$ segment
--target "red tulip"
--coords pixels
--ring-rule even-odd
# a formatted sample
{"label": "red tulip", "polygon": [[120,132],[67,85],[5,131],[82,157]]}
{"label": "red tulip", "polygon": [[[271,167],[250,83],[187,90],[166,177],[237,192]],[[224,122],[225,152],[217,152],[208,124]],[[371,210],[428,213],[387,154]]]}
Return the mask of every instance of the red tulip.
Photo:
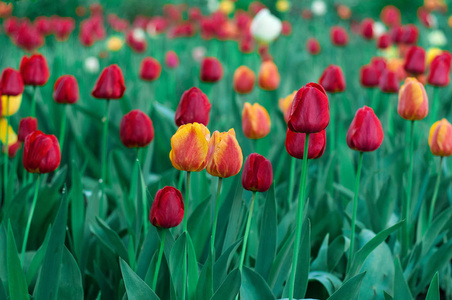
{"label": "red tulip", "polygon": [[365,106],[362,108],[358,109],[352,122],[347,133],[347,144],[351,149],[362,152],[369,152],[374,151],[379,148],[382,143],[384,135],[381,123],[377,116],[375,114],[372,108]]}
{"label": "red tulip", "polygon": [[361,35],[362,35],[364,39],[371,40],[373,37],[373,25],[374,21],[372,19],[368,18],[367,18],[363,20],[361,24]]}
{"label": "red tulip", "polygon": [[38,126],[37,121],[37,119],[33,117],[25,117],[20,120],[18,131],[18,135],[17,137],[19,142],[24,142],[26,138],[29,134],[34,132],[36,131]]}
{"label": "red tulip", "polygon": [[93,97],[101,99],[118,99],[122,98],[126,89],[122,72],[118,65],[114,64],[107,67],[103,70],[96,83],[93,89],[92,94]]}
{"label": "red tulip", "polygon": [[37,29],[42,35],[46,36],[50,35],[53,31],[52,24],[52,20],[49,18],[45,16],[39,16],[33,21],[34,25]]}
{"label": "red tulip", "polygon": [[329,65],[324,71],[319,80],[319,84],[327,91],[331,93],[343,92],[345,89],[346,85],[345,81],[344,76],[340,67],[335,65]]}
{"label": "red tulip", "polygon": [[154,131],[153,124],[150,118],[144,113],[137,109],[131,111],[123,116],[120,123],[120,128],[119,133],[121,141],[126,147],[131,148],[137,148],[146,147],[153,140],[154,136]]}
{"label": "red tulip", "polygon": [[412,46],[408,51],[407,55],[405,59],[404,68],[408,73],[416,74],[420,74],[424,73],[425,69],[425,51],[422,47],[416,46]]}
{"label": "red tulip", "polygon": [[295,95],[288,123],[288,127],[294,132],[309,133],[316,133],[322,131],[328,126],[329,120],[329,106],[327,94],[321,85],[314,83],[309,83],[300,89]]}
{"label": "red tulip", "polygon": [[208,98],[198,87],[193,87],[183,93],[175,114],[175,122],[177,126],[192,123],[199,123],[207,126],[209,121],[209,116],[211,105]]}
{"label": "red tulip", "polygon": [[416,44],[419,36],[419,32],[418,28],[414,25],[413,24],[409,24],[405,26],[403,26],[402,30],[402,34],[400,38],[400,42],[401,42],[408,45],[415,44]]}
{"label": "red tulip", "polygon": [[393,43],[398,44],[402,43],[402,39],[404,32],[402,27],[397,25],[398,26],[394,26],[390,31],[390,36]]}
{"label": "red tulip", "polygon": [[256,153],[251,153],[248,157],[245,162],[243,169],[242,176],[242,185],[244,189],[255,192],[263,192],[267,191],[270,187],[273,181],[273,172],[271,162],[263,156]]}
{"label": "red tulip", "polygon": [[[285,144],[286,150],[291,156],[299,159],[303,159],[306,134],[304,133],[297,133],[292,131],[288,128],[287,130]],[[316,159],[321,157],[324,153],[326,146],[326,136],[325,129],[321,131],[316,133],[310,134],[309,139],[308,152],[307,159]]]}
{"label": "red tulip", "polygon": [[427,9],[423,7],[419,7],[417,11],[417,15],[419,20],[426,28],[430,28],[433,26],[434,22],[434,21],[431,14],[430,13]]}
{"label": "red tulip", "polygon": [[233,87],[235,91],[236,92],[240,94],[246,94],[251,93],[254,87],[255,83],[255,75],[253,71],[247,67],[245,66],[239,66],[235,71],[233,77]]}
{"label": "red tulip", "polygon": [[392,27],[401,23],[401,15],[400,10],[396,7],[392,5],[386,5],[382,10],[380,16],[381,19],[384,24],[390,27]]}
{"label": "red tulip", "polygon": [[25,85],[38,86],[42,86],[46,84],[50,76],[49,70],[46,58],[40,54],[36,54],[29,57],[23,55],[20,65],[20,71],[23,81]]}
{"label": "red tulip", "polygon": [[66,41],[75,28],[75,21],[73,18],[69,17],[64,17],[54,16],[53,18],[52,16],[55,37],[57,41]]}
{"label": "red tulip", "polygon": [[47,135],[38,130],[26,136],[24,144],[23,159],[23,165],[26,170],[31,173],[41,173],[39,174],[54,172],[60,164],[61,157],[60,148],[57,138],[53,135]]}
{"label": "red tulip", "polygon": [[282,27],[281,34],[285,36],[289,36],[292,32],[292,27],[289,21],[285,20],[286,21],[282,21]]}
{"label": "red tulip", "polygon": [[150,212],[149,219],[153,226],[164,228],[170,228],[178,226],[182,222],[184,215],[184,204],[181,192],[177,189],[173,187],[167,186],[158,191],[155,197]]}
{"label": "red tulip", "polygon": [[147,57],[142,60],[140,67],[139,74],[139,75],[142,80],[148,81],[152,81],[156,80],[160,77],[162,69],[162,68],[159,62],[155,59],[151,57]]}
{"label": "red tulip", "polygon": [[347,31],[343,28],[339,26],[332,26],[330,32],[330,36],[332,43],[336,46],[343,46],[347,45],[349,39]]}
{"label": "red tulip", "polygon": [[177,55],[174,51],[167,51],[165,57],[165,63],[168,68],[177,68],[179,65],[179,59]]}
{"label": "red tulip", "polygon": [[200,77],[201,81],[206,82],[216,82],[220,80],[222,78],[223,74],[223,68],[221,63],[217,58],[211,57],[204,57],[203,61],[201,63],[200,73]]}
{"label": "red tulip", "polygon": [[[14,158],[19,150],[20,150],[22,146],[22,142],[18,141],[15,142],[15,143],[8,146],[8,152],[7,154],[9,158]],[[2,145],[2,149],[3,153],[7,150],[5,150],[5,145]]]}
{"label": "red tulip", "polygon": [[377,40],[377,48],[383,50],[388,48],[391,44],[391,38],[389,34],[385,33],[384,32]]}
{"label": "red tulip", "polygon": [[56,103],[67,104],[73,104],[77,102],[79,98],[79,88],[77,80],[74,76],[70,75],[63,75],[57,79],[54,85],[53,92],[53,98]]}
{"label": "red tulip", "polygon": [[316,55],[320,53],[321,49],[320,45],[317,39],[315,38],[309,38],[307,41],[306,47],[308,51],[311,55]]}
{"label": "red tulip", "polygon": [[443,53],[435,57],[432,62],[430,66],[430,71],[428,77],[428,83],[434,86],[438,86],[443,87],[448,85],[450,81],[451,58],[451,54],[447,52],[443,52]]}
{"label": "red tulip", "polygon": [[388,70],[385,70],[380,77],[379,82],[379,87],[382,92],[389,93],[397,93],[399,89],[399,80],[396,72]]}
{"label": "red tulip", "polygon": [[373,65],[378,71],[380,76],[386,68],[387,64],[385,59],[381,57],[373,57],[371,60],[371,65]]}
{"label": "red tulip", "polygon": [[129,31],[128,31],[126,35],[126,42],[132,50],[138,53],[143,53],[147,48],[147,42],[145,38],[143,33],[142,37],[140,32],[143,32],[141,29],[134,29]]}
{"label": "red tulip", "polygon": [[24,89],[24,86],[22,77],[19,71],[15,70],[11,68],[5,68],[2,73],[1,75],[0,82],[0,88],[1,94],[11,96],[16,96],[23,93]]}
{"label": "red tulip", "polygon": [[377,87],[379,83],[379,79],[380,75],[378,70],[375,66],[370,64],[371,65],[366,65],[361,68],[360,71],[360,82],[362,86],[368,88],[372,88]]}
{"label": "red tulip", "polygon": [[38,48],[44,45],[44,38],[40,32],[33,26],[27,21],[25,22],[21,22],[14,34],[13,39],[15,44],[19,47],[29,52],[33,52]]}

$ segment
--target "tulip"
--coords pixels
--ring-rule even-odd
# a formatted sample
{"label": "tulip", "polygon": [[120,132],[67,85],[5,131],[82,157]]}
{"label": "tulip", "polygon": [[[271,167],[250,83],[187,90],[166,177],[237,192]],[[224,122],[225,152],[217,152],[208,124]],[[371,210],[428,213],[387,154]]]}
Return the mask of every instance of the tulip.
{"label": "tulip", "polygon": [[6,117],[16,114],[19,109],[21,105],[22,99],[22,94],[15,96],[9,96],[5,95],[1,96],[0,107],[1,107],[0,112],[2,117]]}
{"label": "tulip", "polygon": [[61,156],[60,149],[58,141],[54,135],[47,135],[38,130],[26,136],[24,144],[23,161],[24,168],[29,172],[43,174],[52,172],[56,170],[60,164]]}
{"label": "tulip", "polygon": [[263,138],[268,135],[270,131],[271,123],[270,117],[266,109],[257,103],[252,105],[246,101],[242,113],[242,128],[245,136],[250,139],[259,139]]}
{"label": "tulip", "polygon": [[368,88],[373,88],[378,86],[379,82],[379,72],[375,66],[371,65],[364,65],[360,70],[360,82],[363,87]]}
{"label": "tulip", "polygon": [[122,48],[123,44],[123,40],[119,37],[115,36],[111,36],[107,41],[107,49],[113,52],[117,52],[118,51]]}
{"label": "tulip", "polygon": [[204,57],[201,63],[200,73],[200,77],[201,81],[206,82],[216,82],[220,80],[223,76],[223,68],[221,63],[217,58],[213,57]]}
{"label": "tulip", "polygon": [[292,32],[292,26],[289,21],[285,20],[286,21],[282,21],[282,27],[281,34],[285,36],[289,36]]}
{"label": "tulip", "polygon": [[382,34],[382,35],[378,37],[377,41],[377,45],[378,49],[379,49],[383,50],[388,48],[391,44],[391,36],[390,38],[389,34]]}
{"label": "tulip", "polygon": [[335,65],[329,65],[324,71],[319,80],[319,84],[327,91],[331,93],[335,93],[342,92],[344,91],[346,86],[344,76],[340,67]]}
{"label": "tulip", "polygon": [[407,78],[404,83],[400,89],[398,99],[398,106],[397,110],[399,115],[404,119],[412,121],[417,120],[422,120],[427,116],[428,112],[428,100],[426,92],[424,87],[417,79],[413,78]]}
{"label": "tulip", "polygon": [[152,224],[157,227],[164,228],[172,228],[178,226],[182,222],[184,215],[184,204],[181,192],[177,189],[173,187],[167,186],[158,191],[154,198],[154,201],[150,210],[149,219]]}
{"label": "tulip", "polygon": [[139,28],[135,28],[137,29],[130,30],[126,35],[126,42],[132,50],[138,53],[140,53],[144,52],[147,48],[147,42],[145,38],[145,34],[143,30]]}
{"label": "tulip", "polygon": [[44,38],[42,34],[38,30],[38,29],[33,26],[27,21],[21,23],[18,27],[13,38],[13,42],[19,47],[26,51],[31,52],[36,51],[37,48],[41,47],[44,43]]}
{"label": "tulip", "polygon": [[401,23],[401,15],[400,10],[396,7],[392,5],[388,5],[383,8],[381,12],[380,17],[384,24],[390,27],[392,27]]}
{"label": "tulip", "polygon": [[254,18],[251,23],[250,30],[254,38],[260,42],[268,44],[273,41],[278,37],[281,32],[282,28],[282,24],[280,20],[276,17],[270,13],[268,9],[265,8],[260,10]]}
{"label": "tulip", "polygon": [[180,126],[176,133],[171,137],[171,151],[169,155],[172,165],[178,170],[190,172],[198,172],[204,169],[207,163],[207,156],[209,149],[210,132],[203,124],[195,123],[191,123]]}
{"label": "tulip", "polygon": [[428,83],[434,86],[441,87],[447,86],[449,84],[450,80],[451,59],[452,59],[451,55],[447,52],[437,55],[433,60],[430,65],[430,71],[428,77]]}
{"label": "tulip", "polygon": [[153,140],[154,136],[154,131],[153,124],[150,118],[144,113],[137,109],[131,111],[123,116],[121,120],[120,125],[119,133],[121,141],[126,147],[131,148],[139,148],[146,147]]}
{"label": "tulip", "polygon": [[25,117],[20,120],[18,132],[18,141],[23,142],[24,142],[26,137],[30,134],[36,131],[38,126],[37,121],[37,119],[32,117]]}
{"label": "tulip", "polygon": [[374,35],[373,28],[374,21],[372,19],[368,18],[367,18],[363,20],[361,24],[361,35],[362,35],[364,39],[369,40],[373,39]]}
{"label": "tulip", "polygon": [[292,106],[294,98],[297,92],[298,91],[294,91],[285,98],[279,99],[279,107],[281,111],[283,114],[285,122],[288,123]]}
{"label": "tulip", "polygon": [[416,26],[412,24],[408,24],[402,28],[402,34],[400,38],[400,42],[403,43],[407,45],[411,45],[416,44],[419,36],[419,32],[417,27]]}
{"label": "tulip", "polygon": [[231,129],[227,132],[221,132],[215,131],[209,141],[208,149],[207,162],[206,168],[208,173],[213,176],[224,178],[234,176],[239,173],[242,166],[243,160],[242,151],[237,141],[234,129]]}
{"label": "tulip", "polygon": [[0,121],[0,139],[3,145],[7,145],[10,146],[15,143],[18,139],[16,134],[11,126],[7,121],[5,118],[1,118]]}
{"label": "tulip", "polygon": [[271,91],[275,90],[279,87],[280,81],[280,76],[277,67],[273,61],[264,61],[261,65],[259,70],[258,77],[258,86],[262,89],[267,91]]}
{"label": "tulip", "polygon": [[[306,134],[304,133],[297,133],[292,131],[288,128],[287,130],[285,143],[286,151],[293,157],[299,159],[303,159],[304,155],[304,149]],[[317,133],[310,134],[308,150],[307,159],[316,159],[321,157],[324,153],[326,146],[326,134],[325,129]]]}
{"label": "tulip", "polygon": [[100,99],[118,99],[122,98],[126,89],[122,72],[118,65],[114,64],[107,67],[103,70],[95,84],[95,85],[91,93],[93,97]]}
{"label": "tulip", "polygon": [[379,82],[379,87],[382,92],[387,93],[397,93],[399,89],[399,81],[397,75],[394,71],[386,70],[385,70],[380,77]]}
{"label": "tulip", "polygon": [[25,85],[42,86],[46,84],[50,76],[48,67],[46,59],[43,55],[39,54],[35,54],[30,57],[23,56],[20,64],[20,71],[23,81]]}
{"label": "tulip", "polygon": [[179,59],[177,55],[174,51],[167,51],[165,55],[165,63],[167,67],[173,69],[178,67],[179,65]]}
{"label": "tulip", "polygon": [[54,27],[55,37],[57,41],[66,41],[69,37],[72,32],[75,28],[75,21],[73,18],[67,17],[61,17],[57,16],[59,17],[53,17],[53,23]]}
{"label": "tulip", "polygon": [[311,9],[313,14],[317,16],[322,16],[326,14],[327,7],[325,2],[321,0],[316,0],[311,3]]}
{"label": "tulip", "polygon": [[330,36],[332,43],[336,46],[346,46],[348,42],[349,39],[347,31],[343,28],[339,26],[332,26],[330,32]]}
{"label": "tulip", "polygon": [[311,55],[316,55],[320,53],[321,49],[320,45],[317,39],[315,38],[310,38],[307,40],[306,47],[308,51]]}
{"label": "tulip", "polygon": [[54,85],[53,92],[53,98],[56,103],[65,104],[73,104],[77,102],[79,98],[79,88],[77,80],[74,76],[70,75],[63,75],[57,79]]}
{"label": "tulip", "polygon": [[428,141],[432,154],[436,156],[452,156],[452,126],[447,120],[443,118],[442,120],[436,122],[431,126],[429,134],[429,139]]}
{"label": "tulip", "polygon": [[414,46],[408,50],[407,55],[405,59],[404,69],[409,73],[416,74],[420,74],[424,73],[425,69],[425,51],[422,47]]}
{"label": "tulip", "polygon": [[[22,146],[22,142],[18,141],[15,142],[15,143],[8,146],[7,153],[8,158],[15,158],[17,153],[21,148]],[[5,146],[3,144],[2,148],[3,152],[6,152]]]}
{"label": "tulip", "polygon": [[329,120],[329,106],[327,94],[321,85],[314,83],[309,83],[300,89],[295,95],[288,123],[288,127],[294,132],[311,133],[316,133],[322,131],[328,126]]}
{"label": "tulip", "polygon": [[85,71],[93,74],[98,72],[99,70],[99,61],[96,57],[90,56],[92,57],[87,57],[84,61],[84,66],[83,66]]}
{"label": "tulip", "polygon": [[242,174],[242,185],[244,189],[255,192],[263,192],[267,191],[270,187],[273,181],[273,172],[271,162],[263,156],[256,153],[251,153],[248,157],[245,162]]}
{"label": "tulip", "polygon": [[155,59],[151,57],[147,57],[142,60],[140,67],[139,74],[139,75],[142,80],[149,81],[153,81],[157,80],[160,76],[161,74],[162,68],[159,62]]}
{"label": "tulip", "polygon": [[239,66],[235,71],[233,77],[233,87],[235,92],[241,94],[246,94],[251,93],[254,87],[255,83],[255,75],[253,71],[246,66]]}
{"label": "tulip", "polygon": [[356,112],[355,116],[348,130],[347,135],[347,144],[351,149],[362,152],[369,152],[374,151],[379,148],[383,140],[384,135],[380,120],[378,118],[375,114],[372,108],[365,106]]}
{"label": "tulip", "polygon": [[337,13],[339,17],[343,20],[349,20],[351,16],[351,9],[347,6],[343,4],[339,4],[337,7]]}
{"label": "tulip", "polygon": [[211,105],[208,98],[198,87],[193,87],[183,93],[175,114],[175,122],[177,126],[192,123],[200,123],[207,127],[209,120],[209,116]]}
{"label": "tulip", "polygon": [[15,70],[11,68],[5,68],[2,73],[1,75],[0,82],[0,88],[2,95],[11,96],[16,96],[23,93],[24,89],[24,85],[22,77],[19,71]]}
{"label": "tulip", "polygon": [[386,68],[387,66],[386,60],[384,58],[380,57],[373,57],[371,60],[371,65],[373,65],[378,71],[380,76]]}

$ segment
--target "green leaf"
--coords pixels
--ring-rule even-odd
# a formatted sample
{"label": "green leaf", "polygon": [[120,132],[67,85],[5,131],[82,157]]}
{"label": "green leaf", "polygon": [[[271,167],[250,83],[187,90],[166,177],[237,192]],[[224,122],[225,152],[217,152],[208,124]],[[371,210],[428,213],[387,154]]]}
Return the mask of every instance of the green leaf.
{"label": "green leaf", "polygon": [[362,281],[366,273],[364,271],[363,273],[359,273],[359,274],[344,282],[344,284],[332,295],[327,299],[329,300],[335,300],[354,299],[358,293]]}
{"label": "green leaf", "polygon": [[436,272],[430,284],[425,300],[440,300],[439,285],[438,272]]}
{"label": "green leaf", "polygon": [[242,199],[243,189],[239,187],[236,191],[233,201],[230,214],[229,215],[228,225],[226,230],[225,239],[223,245],[223,252],[238,240],[239,233],[241,222],[240,218],[242,214],[243,205],[242,204]]}
{"label": "green leaf", "polygon": [[83,299],[84,295],[83,290],[81,275],[79,268],[74,258],[67,248],[65,246],[64,250],[62,263],[61,267],[61,271],[60,282],[58,290],[58,299],[72,300],[76,300]]}
{"label": "green leaf", "polygon": [[339,236],[329,245],[328,250],[328,271],[333,271],[340,261],[346,251],[349,247],[349,240],[344,238],[344,236]]}
{"label": "green leaf", "polygon": [[311,270],[320,271],[327,271],[328,269],[328,248],[329,234],[326,234],[321,245],[316,258],[312,263],[312,265]]}
{"label": "green leaf", "polygon": [[213,284],[211,274],[213,273],[212,266],[212,259],[209,250],[209,254],[202,268],[200,276],[198,282],[196,294],[196,299],[198,300],[202,300],[206,299],[207,300],[211,299],[213,292],[212,287],[213,289]]}
{"label": "green leaf", "polygon": [[242,299],[251,300],[274,300],[275,298],[269,287],[262,277],[257,273],[244,265],[242,273],[242,285],[240,290],[240,294]]}
{"label": "green leaf", "polygon": [[197,285],[199,276],[198,273],[198,267],[196,255],[194,246],[190,236],[188,232],[187,233],[186,249],[187,251],[187,260],[188,258],[187,265],[188,269],[187,276],[187,286],[188,298],[191,299],[195,299]]}
{"label": "green leaf", "polygon": [[113,251],[122,258],[128,262],[128,252],[124,244],[120,238],[117,232],[113,231],[105,222],[98,217],[96,217],[96,221],[99,226],[91,225],[91,230],[96,237],[108,248]]}
{"label": "green leaf", "polygon": [[44,259],[50,237],[51,231],[51,227],[48,228],[44,241],[40,248],[36,251],[28,267],[26,275],[28,284],[30,285],[35,278],[41,266]]}
{"label": "green leaf", "polygon": [[433,220],[432,224],[428,227],[427,231],[423,237],[422,242],[422,256],[426,256],[425,255],[430,249],[433,245],[435,240],[443,229],[444,227],[452,217],[452,207],[450,207],[445,210]]}
{"label": "green leaf", "polygon": [[179,236],[171,250],[169,258],[169,265],[171,277],[174,284],[176,288],[176,292],[179,299],[184,291],[185,284],[183,280],[184,264],[188,261],[184,260],[184,256],[187,257],[187,238],[186,231]]}
{"label": "green leaf", "polygon": [[240,272],[238,269],[234,269],[226,278],[219,288],[215,293],[211,299],[212,300],[234,300],[239,291],[241,284],[241,277]]}
{"label": "green leaf", "polygon": [[300,299],[304,298],[307,289],[309,273],[310,265],[310,241],[311,225],[309,219],[306,220],[303,225],[302,232],[302,236],[298,259],[296,272],[295,276],[294,297]]}
{"label": "green leaf", "polygon": [[2,281],[0,279],[0,300],[7,300],[7,297],[6,292],[3,285]]}
{"label": "green leaf", "polygon": [[393,297],[389,295],[386,291],[383,291],[384,299],[387,300],[393,300]]}
{"label": "green leaf", "polygon": [[119,258],[121,270],[125,285],[127,294],[129,300],[141,300],[143,299],[156,300],[160,299],[148,285],[132,270],[122,258]]}
{"label": "green leaf", "polygon": [[[317,298],[326,298],[332,295],[336,290],[340,288],[342,284],[341,280],[334,275],[330,273],[319,271],[309,272],[309,279],[310,285],[308,289],[310,296]],[[326,296],[321,289],[316,286],[312,286],[316,281],[322,285],[326,292]],[[315,296],[311,294],[314,292]]]}
{"label": "green leaf", "polygon": [[8,221],[7,251],[7,261],[8,277],[10,297],[11,300],[18,300],[29,299],[28,289],[25,275],[22,269],[15,241],[10,222]]}
{"label": "green leaf", "polygon": [[406,300],[413,299],[409,288],[406,280],[403,274],[403,271],[400,263],[400,259],[397,257],[394,261],[394,267],[395,271],[394,278],[394,298],[398,300]]}
{"label": "green leaf", "polygon": [[85,215],[84,208],[84,203],[82,181],[80,173],[78,167],[74,161],[72,161],[71,176],[71,180],[72,184],[70,194],[69,194],[71,209],[71,225],[74,250],[75,256],[79,262],[81,258],[82,247],[83,243]]}
{"label": "green leaf", "polygon": [[229,266],[238,248],[242,243],[243,242],[243,238],[241,238],[232,245],[225,251],[223,253],[215,263],[214,266],[214,272],[213,283],[214,291],[218,289],[220,285],[226,277]]}

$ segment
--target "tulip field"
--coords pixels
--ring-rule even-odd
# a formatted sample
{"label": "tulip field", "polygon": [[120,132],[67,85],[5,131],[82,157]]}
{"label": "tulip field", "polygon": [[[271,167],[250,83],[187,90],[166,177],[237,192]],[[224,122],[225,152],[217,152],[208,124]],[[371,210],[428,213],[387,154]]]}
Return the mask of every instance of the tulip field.
{"label": "tulip field", "polygon": [[235,300],[297,299],[366,300],[452,299],[452,89],[450,84],[452,55],[452,11],[445,0],[388,1],[276,0],[147,1],[143,0],[27,1],[0,1],[0,257],[0,300],[106,299]]}

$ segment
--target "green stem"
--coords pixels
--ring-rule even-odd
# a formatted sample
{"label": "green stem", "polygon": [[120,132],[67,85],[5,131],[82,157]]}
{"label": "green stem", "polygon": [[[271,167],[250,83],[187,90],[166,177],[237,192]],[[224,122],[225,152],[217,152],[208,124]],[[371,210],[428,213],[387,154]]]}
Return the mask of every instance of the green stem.
{"label": "green stem", "polygon": [[35,117],[36,111],[36,86],[32,86],[32,90],[31,107],[31,114],[30,112],[31,117]]}
{"label": "green stem", "polygon": [[9,160],[8,158],[9,138],[9,118],[10,120],[9,113],[9,98],[10,100],[9,94],[6,98],[6,111],[5,115],[6,127],[5,146],[4,161],[4,194],[6,195],[7,188],[8,184],[8,164]]}
{"label": "green stem", "polygon": [[161,238],[160,248],[159,250],[158,257],[154,274],[152,286],[152,290],[156,291],[156,287],[159,271],[163,255],[164,246],[166,235],[167,229],[163,229],[162,235]]}
{"label": "green stem", "polygon": [[297,221],[296,230],[296,235],[294,243],[294,251],[293,260],[290,278],[289,285],[289,300],[293,300],[294,287],[296,270],[298,259],[299,249],[300,245],[302,228],[303,218],[303,212],[305,203],[305,199],[307,176],[308,151],[309,143],[309,133],[306,134],[304,149],[303,158],[302,172],[300,189],[298,203]]}
{"label": "green stem", "polygon": [[63,110],[61,122],[60,133],[60,140],[59,138],[60,150],[62,154],[63,152],[64,142],[66,127],[66,118],[67,120],[66,111],[66,106],[63,106]]}
{"label": "green stem", "polygon": [[433,86],[433,96],[432,111],[430,115],[429,116],[429,123],[431,124],[437,120],[438,116],[438,110],[440,102],[439,94],[440,88],[435,86]]}
{"label": "green stem", "polygon": [[221,192],[222,179],[223,178],[219,177],[218,182],[216,198],[215,206],[215,210],[213,223],[212,227],[211,246],[211,251],[212,261],[215,262],[215,239],[218,216],[219,208],[220,190]]}
{"label": "green stem", "polygon": [[253,213],[254,208],[254,204],[256,196],[256,192],[253,192],[247,221],[246,226],[243,244],[240,260],[239,268],[240,272],[242,271],[243,267],[243,265],[246,253],[247,243],[250,229],[251,221]]}
{"label": "green stem", "polygon": [[108,122],[110,107],[110,101],[108,98],[107,101],[104,119],[103,117],[102,121],[104,126],[103,127],[103,141],[102,145],[101,170],[101,187],[102,195],[100,201],[100,215],[102,214],[103,210],[103,199],[105,195],[106,173],[107,175],[107,153],[108,131]]}
{"label": "green stem", "polygon": [[330,148],[330,152],[331,154],[336,150],[335,145],[336,125],[336,107],[340,98],[336,95],[341,95],[339,94],[333,94],[333,100],[330,104],[330,120],[329,124],[330,130],[330,143],[329,141]]}
{"label": "green stem", "polygon": [[[186,213],[188,209],[189,198],[190,194],[190,178],[191,173],[188,171],[187,171],[185,195],[185,199]],[[187,232],[188,222],[188,215],[189,214],[185,213],[183,221],[183,231],[186,232]]]}
{"label": "green stem", "polygon": [[402,220],[405,220],[402,230],[402,255],[406,255],[408,251],[409,243],[410,245],[409,238],[410,240],[409,233],[409,223],[410,225],[409,217],[411,206],[411,200],[413,176],[413,164],[414,142],[414,121],[411,121],[410,136],[409,160],[408,186],[407,187],[405,201],[403,201],[402,210]]}
{"label": "green stem", "polygon": [[24,256],[28,240],[29,232],[32,220],[36,205],[38,196],[38,193],[40,185],[40,181],[41,177],[39,173],[36,183],[35,188],[34,195],[30,212],[29,214],[25,232],[21,253],[21,262],[23,266]]}
{"label": "green stem", "polygon": [[358,203],[359,186],[362,166],[363,156],[363,152],[360,152],[359,156],[357,173],[355,181],[355,186],[353,204],[352,218],[351,225],[351,232],[350,243],[349,256],[347,264],[347,271],[349,270],[353,256],[354,252],[355,234],[355,228]]}
{"label": "green stem", "polygon": [[[143,224],[144,236],[146,236],[148,231],[148,225],[149,227],[148,220],[147,198],[146,196],[146,186],[143,184],[141,184],[141,199],[142,197]],[[137,148],[137,156],[136,160],[138,165],[138,177],[141,181],[141,174],[142,170],[140,158],[141,151],[141,148]]]}
{"label": "green stem", "polygon": [[289,189],[288,204],[288,208],[290,209],[292,202],[293,198],[294,186],[295,177],[296,161],[297,160],[295,157],[291,157],[290,177],[289,182]]}
{"label": "green stem", "polygon": [[387,94],[386,96],[388,108],[388,133],[391,137],[393,135],[394,131],[394,123],[393,116],[394,106],[392,102],[391,103],[391,98],[390,94]]}
{"label": "green stem", "polygon": [[431,203],[429,214],[428,224],[431,224],[433,217],[434,210],[437,197],[441,179],[442,172],[441,165],[442,167],[443,157],[441,157],[440,160],[438,167],[438,171],[437,178],[434,191],[433,197]]}
{"label": "green stem", "polygon": [[379,88],[373,88],[373,92],[371,106],[375,112],[376,111],[377,111],[379,107],[380,97],[379,97],[380,95]]}

